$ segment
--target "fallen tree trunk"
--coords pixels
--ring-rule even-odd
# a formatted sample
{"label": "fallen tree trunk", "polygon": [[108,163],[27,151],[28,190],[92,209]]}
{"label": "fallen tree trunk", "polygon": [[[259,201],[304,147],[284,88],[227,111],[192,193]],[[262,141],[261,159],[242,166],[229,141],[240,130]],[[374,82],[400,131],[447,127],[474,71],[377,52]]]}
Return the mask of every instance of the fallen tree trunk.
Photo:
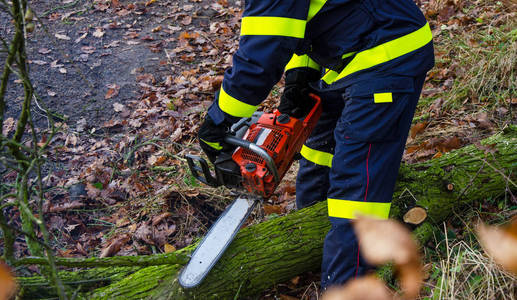
{"label": "fallen tree trunk", "polygon": [[[232,244],[201,285],[194,289],[185,291],[180,288],[177,282],[177,275],[183,264],[145,267],[118,281],[94,291],[88,296],[95,299],[116,299],[120,298],[133,299],[147,298],[166,299],[231,299],[254,295],[276,283],[286,281],[303,272],[318,270],[320,266],[323,240],[329,227],[326,204],[320,203],[306,209],[241,230]],[[478,146],[473,145],[445,154],[441,157],[424,163],[402,166],[400,172],[393,201],[391,216],[400,219],[407,210],[416,205],[427,209],[428,219],[416,228],[415,232],[420,242],[426,242],[432,235],[433,225],[441,222],[456,212],[461,216],[461,210],[477,201],[502,195],[509,190],[516,191],[517,153],[517,127],[511,126],[503,132],[485,140]],[[189,253],[194,247],[181,249],[181,253]]]}

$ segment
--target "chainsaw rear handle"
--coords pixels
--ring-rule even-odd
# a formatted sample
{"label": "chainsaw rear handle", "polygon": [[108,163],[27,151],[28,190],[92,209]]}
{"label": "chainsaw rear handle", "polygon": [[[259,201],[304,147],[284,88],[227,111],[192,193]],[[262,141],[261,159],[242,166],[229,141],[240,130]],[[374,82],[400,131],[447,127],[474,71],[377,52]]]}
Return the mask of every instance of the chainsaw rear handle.
{"label": "chainsaw rear handle", "polygon": [[263,149],[257,145],[251,142],[229,135],[225,137],[224,141],[229,144],[240,147],[246,148],[255,153],[265,160],[269,170],[272,174],[274,178],[275,182],[279,182],[279,176],[278,171],[273,159],[267,152],[267,151]]}

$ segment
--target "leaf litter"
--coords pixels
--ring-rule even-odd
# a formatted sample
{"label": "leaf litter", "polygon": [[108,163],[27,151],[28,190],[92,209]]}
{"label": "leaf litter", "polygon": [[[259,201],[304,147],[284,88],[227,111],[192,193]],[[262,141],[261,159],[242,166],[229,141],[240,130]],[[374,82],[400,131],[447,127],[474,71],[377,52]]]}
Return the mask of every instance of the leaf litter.
{"label": "leaf litter", "polygon": [[[154,20],[167,20],[153,25],[144,30],[136,30],[131,26],[112,23],[107,27],[97,27],[90,35],[97,39],[104,39],[116,33],[121,43],[107,39],[104,47],[93,47],[82,43],[88,39],[88,31],[75,35],[62,32],[54,34],[55,38],[64,41],[74,40],[80,47],[83,54],[92,55],[104,48],[114,48],[145,43],[149,51],[162,57],[155,62],[167,69],[168,75],[164,76],[147,72],[143,67],[134,71],[135,80],[138,84],[138,96],[123,102],[116,97],[127,87],[114,84],[109,84],[103,98],[116,101],[112,103],[113,117],[101,124],[90,124],[85,118],[74,124],[58,123],[62,131],[51,143],[50,160],[62,162],[68,166],[67,172],[57,172],[46,177],[46,184],[60,188],[47,191],[49,202],[46,207],[50,223],[58,222],[52,234],[56,235],[63,226],[70,230],[61,233],[60,240],[65,255],[70,257],[132,255],[168,252],[184,247],[205,232],[231,199],[227,191],[216,190],[195,184],[181,155],[189,152],[200,153],[195,138],[202,115],[211,103],[213,94],[221,86],[223,71],[231,65],[231,57],[238,45],[239,20],[242,10],[240,6],[226,1],[194,3],[182,6],[174,2],[121,3],[117,1],[106,2],[94,1],[94,8],[97,13],[115,16],[121,20],[146,13]],[[419,108],[404,157],[405,162],[423,161],[474,142],[489,134],[504,123],[516,98],[511,96],[496,120],[489,107],[481,103],[471,104],[472,98],[466,98],[466,105],[450,108],[444,94],[465,71],[462,66],[454,65],[451,57],[437,46],[437,66],[429,74],[423,92],[422,103],[430,103]],[[455,32],[476,24],[475,15],[491,16],[495,7],[487,5],[467,16],[462,13],[460,7],[447,4],[441,7],[439,2],[431,1],[423,7],[435,34],[438,46],[447,36],[448,32]],[[291,172],[276,194],[264,204],[264,213],[255,214],[251,223],[286,213],[294,209],[295,190],[294,185],[295,171]],[[286,297],[303,297],[300,293],[281,287],[275,292]],[[305,274],[295,283],[309,284],[317,280],[318,274]],[[65,63],[52,56],[50,67],[66,72]],[[265,109],[270,111],[279,98],[271,94],[265,102]],[[14,120],[6,119],[3,132],[11,132]],[[56,13],[48,15],[49,22],[58,19],[63,15]],[[39,54],[51,56],[51,49],[40,48]],[[465,8],[474,2],[459,1]],[[109,31],[109,26],[122,29],[118,31]],[[89,134],[100,129],[101,135]],[[318,294],[316,288],[308,294]],[[266,300],[271,292],[265,291]],[[474,46],[480,41],[471,41]]]}

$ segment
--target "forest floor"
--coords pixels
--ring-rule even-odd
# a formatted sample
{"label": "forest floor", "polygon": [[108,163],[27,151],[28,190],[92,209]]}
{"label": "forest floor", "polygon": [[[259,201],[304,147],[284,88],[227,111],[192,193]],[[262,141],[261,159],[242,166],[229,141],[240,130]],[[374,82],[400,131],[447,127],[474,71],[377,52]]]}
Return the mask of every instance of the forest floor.
{"label": "forest floor", "polygon": [[[243,2],[222,0],[151,0],[144,2],[122,0],[90,1],[68,0],[60,1],[42,0],[29,3],[39,20],[34,31],[27,36],[27,51],[33,82],[39,99],[32,109],[42,140],[46,139],[49,123],[42,108],[49,107],[58,132],[51,143],[47,158],[45,183],[47,187],[46,217],[58,256],[67,257],[133,255],[169,252],[184,247],[203,235],[232,198],[228,190],[207,188],[198,184],[189,173],[183,154],[200,152],[195,139],[201,117],[208,107],[237,46]],[[437,66],[429,72],[404,156],[404,162],[410,163],[439,157],[444,153],[472,143],[501,130],[508,124],[516,121],[517,95],[516,89],[517,39],[515,6],[510,2],[472,1],[432,1],[419,1],[433,31]],[[304,274],[264,292],[263,299],[312,299],[318,296],[319,274]],[[294,209],[294,169],[274,196],[255,212],[249,222],[253,223],[285,214]],[[496,222],[505,220],[515,213],[517,203],[515,197],[502,191],[502,198],[487,199],[473,215],[498,212],[498,216],[484,216]],[[8,113],[2,129],[4,134],[12,133],[21,102],[19,82],[12,75],[8,96]],[[272,109],[279,97],[281,81],[263,104],[264,109]],[[464,236],[464,225],[449,223],[444,235]],[[10,24],[0,14],[0,35],[10,37]],[[28,255],[24,241],[19,238],[16,243],[17,256]],[[14,208],[10,211],[12,225],[19,225],[18,211]],[[0,169],[3,182],[13,181],[13,174]],[[20,275],[38,270],[37,268],[17,269]],[[1,188],[7,192],[11,187],[4,183]]]}

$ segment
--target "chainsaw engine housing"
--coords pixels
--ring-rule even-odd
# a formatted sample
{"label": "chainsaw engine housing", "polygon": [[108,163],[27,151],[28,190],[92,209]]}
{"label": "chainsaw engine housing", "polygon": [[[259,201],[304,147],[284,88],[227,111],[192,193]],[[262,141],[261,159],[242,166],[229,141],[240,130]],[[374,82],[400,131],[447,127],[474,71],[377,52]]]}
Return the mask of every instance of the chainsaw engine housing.
{"label": "chainsaw engine housing", "polygon": [[250,126],[243,138],[245,140],[265,150],[274,162],[278,173],[278,177],[276,181],[272,171],[268,167],[267,161],[251,149],[242,147],[238,147],[232,156],[232,160],[239,166],[242,179],[242,185],[249,192],[254,194],[261,195],[265,198],[269,198],[273,193],[292,163],[296,154],[300,152],[302,145],[310,134],[321,114],[320,99],[313,95],[312,96],[315,100],[315,106],[307,116],[303,119],[298,119],[281,113],[277,110],[269,114],[262,114],[258,121]]}
{"label": "chainsaw engine housing", "polygon": [[215,175],[211,172],[207,162],[203,158],[190,154],[186,156],[189,167],[194,177],[204,183],[214,187],[224,185],[230,188],[243,188],[252,194],[268,199],[273,193],[290,166],[319,119],[322,111],[320,97],[310,94],[315,104],[310,112],[302,119],[291,117],[276,110],[272,113],[255,113],[252,118],[243,118],[232,127],[232,133],[225,137],[225,142],[238,147],[234,151],[221,153],[214,163]]}

